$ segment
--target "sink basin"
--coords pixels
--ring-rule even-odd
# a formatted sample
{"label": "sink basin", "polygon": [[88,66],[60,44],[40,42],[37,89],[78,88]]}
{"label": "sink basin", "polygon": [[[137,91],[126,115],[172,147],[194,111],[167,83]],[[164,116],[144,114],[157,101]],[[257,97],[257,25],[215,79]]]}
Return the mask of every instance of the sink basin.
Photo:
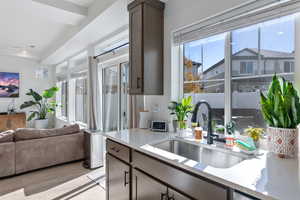
{"label": "sink basin", "polygon": [[198,162],[207,165],[209,165],[216,168],[229,168],[241,162],[246,159],[245,157],[236,155],[232,153],[220,150],[216,148],[206,146],[202,145],[196,145],[188,143],[183,141],[177,140],[169,140],[156,144],[152,145],[152,146],[178,155]]}

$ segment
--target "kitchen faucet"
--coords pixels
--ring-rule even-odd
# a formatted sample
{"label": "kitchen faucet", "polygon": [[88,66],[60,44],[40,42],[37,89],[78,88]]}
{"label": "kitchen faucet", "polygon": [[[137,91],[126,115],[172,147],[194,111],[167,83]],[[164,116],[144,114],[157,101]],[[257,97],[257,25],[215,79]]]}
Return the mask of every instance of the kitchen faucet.
{"label": "kitchen faucet", "polygon": [[191,118],[192,123],[198,123],[197,116],[199,108],[202,104],[206,105],[206,106],[208,110],[208,121],[207,138],[207,144],[213,144],[213,142],[214,138],[212,138],[218,135],[214,135],[212,131],[212,109],[208,102],[203,100],[197,103],[193,112],[192,119]]}

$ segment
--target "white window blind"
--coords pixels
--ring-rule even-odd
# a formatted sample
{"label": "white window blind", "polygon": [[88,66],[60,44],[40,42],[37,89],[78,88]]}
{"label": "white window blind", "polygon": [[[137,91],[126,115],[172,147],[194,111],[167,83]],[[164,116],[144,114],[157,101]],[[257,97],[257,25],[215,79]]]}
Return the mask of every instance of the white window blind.
{"label": "white window blind", "polygon": [[178,30],[173,33],[173,42],[178,45],[187,42],[208,37],[214,35],[222,33],[258,23],[280,17],[288,15],[293,14],[300,11],[300,0],[254,0],[241,5],[216,15],[205,19],[197,23],[182,28]]}
{"label": "white window blind", "polygon": [[56,67],[56,72],[55,77],[56,75],[56,80],[57,82],[66,81],[68,78],[68,66],[66,62],[61,64],[57,66]]}
{"label": "white window blind", "polygon": [[87,56],[84,56],[84,57],[77,59],[72,60],[72,64],[69,70],[70,72],[70,78],[72,79],[81,78],[85,78],[87,77],[88,65],[88,60]]}

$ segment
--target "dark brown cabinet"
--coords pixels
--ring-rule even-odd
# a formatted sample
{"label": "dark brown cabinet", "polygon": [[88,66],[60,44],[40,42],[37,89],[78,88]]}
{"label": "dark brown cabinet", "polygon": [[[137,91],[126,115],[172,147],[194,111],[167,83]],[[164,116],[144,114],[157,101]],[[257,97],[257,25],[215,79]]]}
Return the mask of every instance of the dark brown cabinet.
{"label": "dark brown cabinet", "polygon": [[132,180],[133,186],[133,199],[136,200],[168,200],[167,187],[161,184],[143,173],[139,171],[134,169],[133,172],[133,182]]}
{"label": "dark brown cabinet", "polygon": [[191,200],[191,199],[186,197],[179,193],[171,189],[169,189],[168,192],[169,200]]}
{"label": "dark brown cabinet", "polygon": [[130,67],[129,80],[130,89],[129,93],[133,95],[163,95],[163,48],[164,26],[164,4],[158,0],[136,0],[128,5],[129,15],[129,23],[130,45],[129,49]]}
{"label": "dark brown cabinet", "polygon": [[225,187],[216,183],[211,182],[189,173],[187,173],[182,170],[167,164],[161,161],[137,151],[132,151],[132,165],[136,168],[147,173],[161,181],[161,182],[169,184],[175,189],[182,192],[195,199],[200,199],[207,200],[211,199],[224,200],[228,200],[227,195],[228,197],[228,188]]}
{"label": "dark brown cabinet", "polygon": [[130,167],[129,165],[114,157],[107,153],[106,158],[106,164],[107,170],[106,168],[107,188],[107,199],[110,200],[129,200],[130,198]]}
{"label": "dark brown cabinet", "polygon": [[245,200],[256,199],[240,192],[236,191],[228,187],[200,176],[188,172],[175,166],[171,165],[160,160],[131,148],[118,142],[107,139],[106,142],[106,148],[107,152],[106,157],[106,182],[107,200]]}
{"label": "dark brown cabinet", "polygon": [[155,180],[142,172],[139,171],[135,169],[133,171],[133,182],[132,180],[133,186],[133,199],[136,200],[152,200],[156,199],[161,200],[191,200],[183,195],[169,188],[163,184]]}

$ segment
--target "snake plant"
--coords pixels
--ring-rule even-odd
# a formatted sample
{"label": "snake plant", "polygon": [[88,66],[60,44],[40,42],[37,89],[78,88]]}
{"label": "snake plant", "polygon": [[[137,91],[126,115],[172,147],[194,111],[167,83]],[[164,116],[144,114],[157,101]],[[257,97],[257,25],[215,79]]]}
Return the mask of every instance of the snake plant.
{"label": "snake plant", "polygon": [[298,94],[292,83],[288,81],[281,77],[279,77],[275,74],[273,77],[272,81],[266,94],[261,93],[261,110],[264,118],[269,127],[295,129],[300,122],[300,103]]}

